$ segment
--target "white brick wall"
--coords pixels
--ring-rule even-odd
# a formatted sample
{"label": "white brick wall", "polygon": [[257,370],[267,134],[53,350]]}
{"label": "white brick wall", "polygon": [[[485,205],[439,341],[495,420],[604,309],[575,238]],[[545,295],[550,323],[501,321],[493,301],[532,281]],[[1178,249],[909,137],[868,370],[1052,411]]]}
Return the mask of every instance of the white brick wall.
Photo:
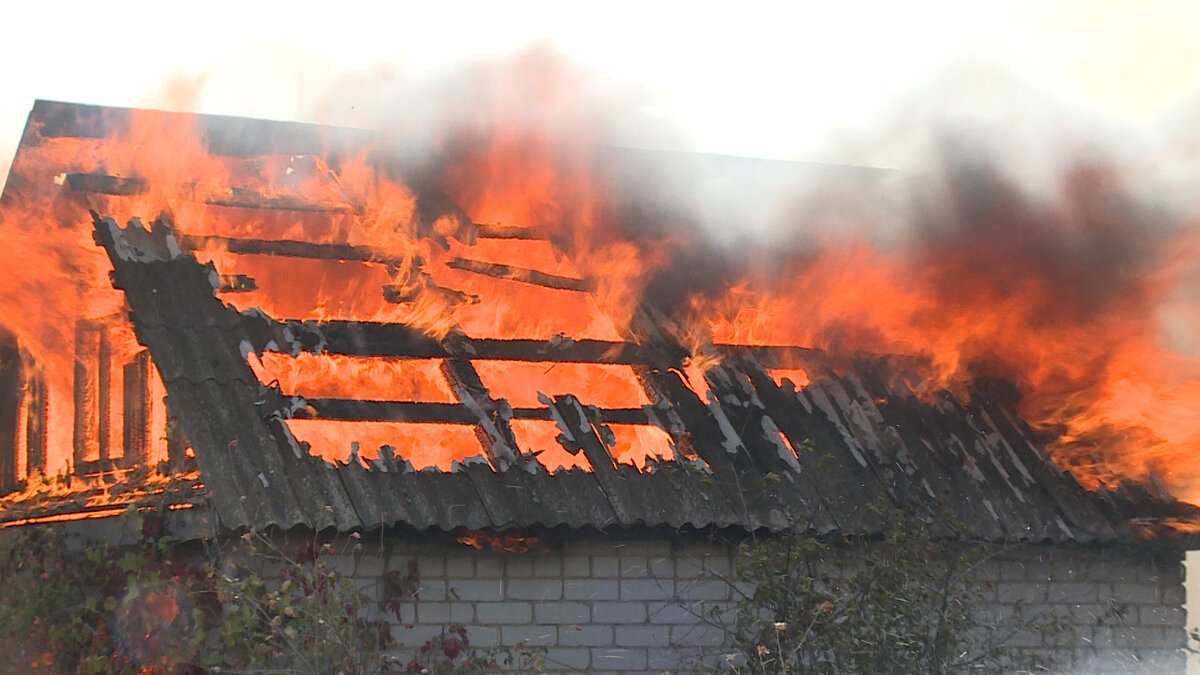
{"label": "white brick wall", "polygon": [[[683,672],[720,657],[723,632],[701,621],[715,608],[727,607],[733,596],[730,583],[736,562],[730,549],[701,538],[623,539],[598,536],[559,543],[544,552],[520,554],[481,552],[440,537],[398,537],[380,544],[378,540],[358,555],[327,555],[322,559],[353,575],[368,594],[378,598],[382,591],[381,575],[390,570],[407,574],[413,562],[420,580],[419,598],[405,601],[400,624],[388,613],[394,633],[404,648],[416,648],[451,623],[466,626],[473,646],[545,646],[547,665],[555,670],[606,672]],[[1011,549],[981,565],[973,576],[984,611],[1010,612],[1015,601],[1032,611],[1052,610],[1070,624],[1076,638],[1070,644],[1056,644],[1047,635],[1017,634],[1010,644],[1050,654],[1062,664],[1093,671],[1152,661],[1156,670],[1183,670],[1184,625],[1182,553],[1116,548],[1025,546]]]}

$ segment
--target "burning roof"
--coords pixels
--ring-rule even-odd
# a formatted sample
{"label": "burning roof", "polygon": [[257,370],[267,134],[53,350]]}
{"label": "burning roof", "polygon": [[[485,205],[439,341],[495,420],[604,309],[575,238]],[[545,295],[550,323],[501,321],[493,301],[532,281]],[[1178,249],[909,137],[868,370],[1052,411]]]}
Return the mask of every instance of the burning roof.
{"label": "burning roof", "polygon": [[[638,297],[654,255],[598,227],[605,213],[587,183],[558,184],[563,167],[504,167],[505,153],[442,168],[445,183],[431,186],[375,149],[364,133],[302,125],[37,102],[4,193],[6,231],[21,217],[40,223],[27,237],[31,250],[59,257],[75,276],[65,316],[14,330],[31,357],[25,380],[62,395],[43,404],[50,419],[74,420],[70,442],[51,431],[24,449],[26,482],[37,474],[35,445],[77,474],[110,472],[161,461],[179,467],[194,461],[214,510],[225,527],[369,528],[402,523],[420,529],[616,526],[791,528],[819,533],[872,530],[878,519],[867,503],[943,502],[979,537],[998,540],[1115,541],[1162,533],[1151,524],[1194,515],[1159,488],[1125,486],[1116,494],[1088,492],[1046,455],[1044,439],[1021,421],[1010,386],[980,380],[953,393],[915,382],[926,370],[912,357],[828,353],[802,343],[741,340],[733,330],[700,340]],[[567,212],[540,204],[546,191],[568,194],[583,203]],[[52,353],[66,326],[72,326],[73,354]],[[481,173],[510,189],[485,190]],[[579,219],[570,229],[552,221],[565,214]],[[61,242],[44,228],[62,228]]]}

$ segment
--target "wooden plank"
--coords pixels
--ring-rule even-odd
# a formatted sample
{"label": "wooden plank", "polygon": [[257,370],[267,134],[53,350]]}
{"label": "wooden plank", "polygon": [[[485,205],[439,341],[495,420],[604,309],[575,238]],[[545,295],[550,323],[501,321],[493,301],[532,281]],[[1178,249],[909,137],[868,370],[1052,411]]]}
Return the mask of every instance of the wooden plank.
{"label": "wooden plank", "polygon": [[227,251],[233,253],[354,262],[374,262],[405,268],[412,262],[410,258],[381,249],[345,244],[323,244],[291,240],[273,240],[238,238],[210,235],[176,234],[181,251],[188,252],[200,250]]}
{"label": "wooden plank", "polygon": [[[249,189],[188,182],[167,190],[168,198],[201,203],[214,206],[268,210],[327,213],[355,213],[355,206],[349,203],[331,200],[319,201],[297,195],[267,195]],[[97,174],[70,173],[65,176],[65,182],[73,191],[122,196],[135,196],[149,191],[149,181],[138,177],[126,177]]]}
{"label": "wooden plank", "polygon": [[[147,110],[139,112],[144,123],[157,125],[164,130],[171,129],[194,128],[197,137],[202,139],[211,154],[242,157],[261,155],[321,155],[328,163],[335,164],[339,154],[360,155],[367,147],[372,134],[362,130],[295,122]],[[129,134],[133,109],[37,100],[29,117],[30,125],[37,124],[40,137],[126,138]]]}
{"label": "wooden plank", "polygon": [[35,370],[27,372],[26,387],[27,402],[26,407],[27,418],[26,423],[26,475],[30,478],[45,476],[47,459],[47,437],[49,402],[45,381],[40,371]]}
{"label": "wooden plank", "polygon": [[467,271],[499,279],[520,282],[560,290],[569,290],[587,292],[595,290],[595,283],[586,279],[579,279],[549,274],[537,270],[460,258],[454,258],[446,263],[449,268]]}
{"label": "wooden plank", "polygon": [[746,356],[751,357],[767,368],[790,368],[799,365],[811,367],[811,364],[826,365],[836,362],[845,363],[849,359],[833,359],[824,351],[813,348],[785,345],[745,345],[725,343],[715,343],[711,345],[725,360],[736,360]]}
{"label": "wooden plank", "polygon": [[456,334],[439,341],[412,327],[396,324],[347,321],[313,322],[277,322],[257,316],[242,315],[241,319],[251,335],[263,335],[263,344],[285,328],[300,342],[302,350],[305,342],[320,346],[325,352],[354,356],[371,356],[397,358],[441,358],[454,357],[474,359],[621,364],[645,364],[664,368],[675,367],[678,363],[666,363],[661,351],[637,343],[600,340],[574,340],[567,338],[544,340],[470,338]]}
{"label": "wooden plank", "polygon": [[29,116],[29,126],[33,127],[36,122],[39,135],[44,138],[69,137],[84,138],[102,138],[127,132],[129,124],[130,109],[125,109],[41,100],[36,100]]}
{"label": "wooden plank", "polygon": [[22,407],[23,372],[21,354],[15,338],[6,334],[0,344],[0,494],[11,492],[18,488],[18,450],[20,441],[18,437]]}
{"label": "wooden plank", "polygon": [[97,368],[99,345],[99,336],[96,330],[83,321],[77,321],[75,333],[75,358],[73,396],[74,413],[73,436],[73,470],[78,476],[83,474],[89,446],[97,445],[97,421],[98,375]]}
{"label": "wooden plank", "polygon": [[65,177],[65,182],[70,189],[79,192],[87,192],[117,196],[133,196],[143,194],[149,190],[149,182],[139,177],[128,177],[98,174],[67,173]]}
{"label": "wooden plank", "polygon": [[382,291],[385,301],[392,304],[401,304],[409,302],[417,302],[431,294],[440,295],[453,305],[471,305],[480,303],[479,296],[436,285],[426,278],[424,284],[387,284],[382,286]]}
{"label": "wooden plank", "polygon": [[99,452],[99,460],[102,470],[107,468],[107,464],[111,457],[111,437],[112,355],[110,337],[106,327],[101,327],[99,331],[99,341],[97,355],[96,421]]}
{"label": "wooden plank", "polygon": [[275,351],[289,353],[294,350],[367,357],[410,358],[452,358],[529,361],[553,363],[590,363],[652,366],[664,370],[680,367],[687,354],[684,350],[673,351],[649,344],[619,341],[584,339],[577,340],[559,336],[547,340],[471,338],[455,332],[440,340],[428,335],[418,328],[401,324],[358,321],[314,321],[276,320],[258,312],[239,314],[235,312],[229,315],[260,351],[267,351],[266,346],[273,342]]}
{"label": "wooden plank", "polygon": [[[324,419],[354,421],[402,422],[459,424],[478,424],[478,417],[472,409],[460,403],[444,403],[335,399],[306,399],[309,409],[296,410],[291,417],[299,419]],[[649,424],[648,418],[643,408],[601,408],[596,411],[606,423],[629,424]],[[548,407],[511,409],[511,419],[549,420],[553,417]],[[487,411],[497,410],[502,406],[498,401],[482,402],[480,407]]]}
{"label": "wooden plank", "polygon": [[150,361],[148,352],[144,350],[136,354],[123,370],[123,391],[124,417],[122,466],[145,465],[148,454],[150,442],[150,389],[149,385],[150,369]]}

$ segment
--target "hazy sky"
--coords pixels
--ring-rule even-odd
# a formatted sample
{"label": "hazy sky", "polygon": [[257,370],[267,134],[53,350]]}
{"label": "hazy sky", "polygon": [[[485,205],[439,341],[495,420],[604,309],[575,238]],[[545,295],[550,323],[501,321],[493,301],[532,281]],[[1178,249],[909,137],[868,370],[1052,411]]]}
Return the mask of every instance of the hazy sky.
{"label": "hazy sky", "polygon": [[[121,106],[186,107],[206,112],[354,124],[377,102],[380,82],[428,81],[452,73],[466,63],[507,54],[537,42],[556,48],[570,59],[638,92],[641,117],[665,120],[679,131],[670,143],[706,152],[808,159],[871,126],[898,105],[911,104],[930,80],[969,83],[981,69],[991,77],[1005,74],[1065,106],[1092,111],[1119,129],[1150,129],[1200,98],[1200,3],[1171,1],[967,2],[634,3],[303,2],[60,2],[5,4],[0,10],[6,36],[0,43],[0,165],[7,166],[33,99],[42,98]],[[204,83],[197,98],[165,93],[171,81]],[[955,108],[956,84],[939,88],[929,106]],[[327,93],[336,86],[338,98],[331,102]]]}

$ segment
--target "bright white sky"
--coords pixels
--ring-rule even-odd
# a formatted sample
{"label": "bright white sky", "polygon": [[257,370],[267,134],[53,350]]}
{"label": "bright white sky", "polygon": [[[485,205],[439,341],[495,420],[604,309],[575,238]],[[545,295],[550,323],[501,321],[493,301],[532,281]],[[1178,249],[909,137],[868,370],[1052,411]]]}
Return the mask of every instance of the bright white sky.
{"label": "bright white sky", "polygon": [[[871,126],[888,107],[920,95],[921,84],[964,62],[1003,71],[1071,106],[1096,111],[1119,128],[1150,127],[1188,102],[1200,101],[1200,3],[1168,0],[1087,0],[1059,2],[803,2],[793,3],[501,2],[228,2],[80,2],[60,0],[54,3],[10,2],[0,6],[0,24],[6,26],[0,52],[0,165],[7,167],[33,99],[42,98],[120,106],[189,107],[204,112],[354,124],[356,111],[371,107],[371,91],[346,90],[345,81],[429,80],[478,59],[510,53],[537,41],[550,44],[571,59],[650,95],[640,114],[667,120],[678,130],[679,145],[704,152],[800,159],[814,157],[842,137]],[[180,75],[205,78],[199,100],[164,97],[165,82]],[[345,108],[322,113],[336,120],[317,120],[314,102],[337,83]],[[954,106],[954,88],[942,88],[933,104]]]}

